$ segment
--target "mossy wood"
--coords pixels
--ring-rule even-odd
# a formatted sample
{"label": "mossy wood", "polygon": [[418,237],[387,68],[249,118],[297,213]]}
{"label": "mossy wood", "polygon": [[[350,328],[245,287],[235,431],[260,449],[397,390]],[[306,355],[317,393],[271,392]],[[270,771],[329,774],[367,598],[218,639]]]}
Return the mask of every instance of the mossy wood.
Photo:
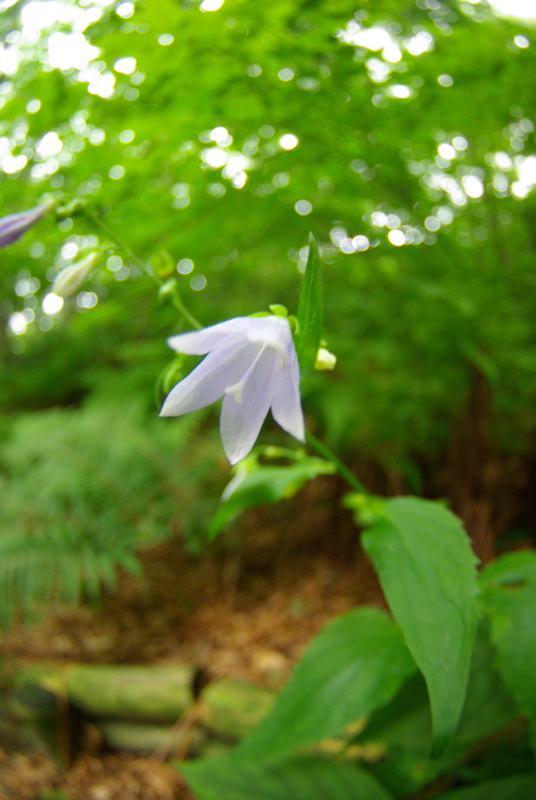
{"label": "mossy wood", "polygon": [[[69,762],[75,745],[66,742],[73,736],[73,722],[91,722],[99,728],[105,743],[110,747],[148,753],[163,745],[170,745],[171,752],[182,741],[181,722],[183,715],[190,714],[195,702],[192,690],[196,669],[187,664],[134,666],[128,665],[56,664],[19,665],[11,688],[18,717],[30,722],[41,735],[46,746],[61,763]],[[194,749],[204,751],[206,744],[214,739],[231,743],[243,738],[270,709],[275,695],[270,690],[244,681],[224,678],[209,683],[201,693],[195,712],[195,735],[192,740]],[[53,734],[44,739],[42,732],[43,727]]]}

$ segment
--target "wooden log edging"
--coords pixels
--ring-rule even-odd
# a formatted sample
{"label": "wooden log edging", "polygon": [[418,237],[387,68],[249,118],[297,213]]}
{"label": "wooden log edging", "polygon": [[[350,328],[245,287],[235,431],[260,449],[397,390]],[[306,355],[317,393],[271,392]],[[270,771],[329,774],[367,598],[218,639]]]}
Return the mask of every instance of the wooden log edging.
{"label": "wooden log edging", "polygon": [[30,722],[51,754],[61,766],[66,767],[75,756],[85,726],[97,728],[104,744],[109,748],[149,754],[155,752],[173,755],[186,750],[201,753],[229,746],[243,738],[269,711],[275,698],[275,692],[261,686],[238,679],[223,678],[210,681],[198,692],[195,685],[198,672],[191,664],[131,665],[65,664],[17,664],[12,689],[12,706],[20,719]]}

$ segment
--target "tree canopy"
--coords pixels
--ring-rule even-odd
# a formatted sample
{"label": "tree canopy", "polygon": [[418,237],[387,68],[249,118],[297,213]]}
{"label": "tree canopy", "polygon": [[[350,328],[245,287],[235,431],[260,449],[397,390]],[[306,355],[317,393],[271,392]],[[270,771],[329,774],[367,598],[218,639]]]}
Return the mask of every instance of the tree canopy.
{"label": "tree canopy", "polygon": [[[309,230],[318,237],[325,267],[325,338],[340,360],[331,380],[304,386],[310,409],[327,423],[331,436],[356,443],[366,452],[428,448],[446,440],[451,422],[466,401],[475,369],[491,384],[497,437],[518,448],[535,426],[533,402],[535,387],[533,259],[536,159],[534,143],[535,59],[530,30],[520,22],[498,17],[486,2],[395,1],[299,0],[199,2],[72,2],[6,2],[2,15],[0,159],[1,214],[9,214],[34,206],[48,192],[58,199],[61,219],[45,218],[2,253],[2,315],[7,326],[4,342],[2,402],[8,408],[43,406],[80,399],[96,381],[95,364],[105,369],[124,367],[154,378],[169,358],[163,338],[178,329],[175,311],[157,300],[137,261],[148,261],[162,282],[174,277],[185,304],[206,324],[282,302],[295,311]],[[101,266],[60,311],[43,302],[58,271],[97,245],[105,248]]]}

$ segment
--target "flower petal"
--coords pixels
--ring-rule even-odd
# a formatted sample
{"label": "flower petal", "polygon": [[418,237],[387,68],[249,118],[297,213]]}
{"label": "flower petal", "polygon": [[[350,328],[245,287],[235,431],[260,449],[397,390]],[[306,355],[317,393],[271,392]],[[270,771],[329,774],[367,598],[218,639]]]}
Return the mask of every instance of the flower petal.
{"label": "flower petal", "polygon": [[169,338],[168,343],[170,347],[180,353],[192,355],[202,355],[225,345],[230,339],[236,342],[235,346],[242,341],[248,341],[247,332],[254,320],[249,317],[238,317],[200,330],[177,335]]}
{"label": "flower petal", "polygon": [[305,425],[303,412],[301,404],[299,388],[300,376],[298,362],[294,346],[291,340],[291,345],[287,352],[283,366],[277,369],[274,376],[274,390],[271,411],[275,421],[287,432],[300,441],[305,441]]}
{"label": "flower petal", "polygon": [[223,402],[220,420],[220,433],[225,452],[231,464],[235,464],[246,456],[253,447],[271,405],[273,393],[273,378],[276,360],[280,356],[270,347],[265,347],[261,351],[245,379],[240,393],[235,391],[226,395]]}
{"label": "flower petal", "polygon": [[239,381],[248,370],[258,351],[258,345],[246,342],[243,346],[236,347],[236,343],[232,342],[214,350],[185,378],[174,387],[167,397],[160,412],[160,416],[178,416],[208,406],[224,396],[226,389]]}
{"label": "flower petal", "polygon": [[292,336],[289,322],[286,318],[272,315],[255,318],[249,318],[250,325],[248,326],[247,335],[249,340],[268,345],[283,354],[292,343]]}

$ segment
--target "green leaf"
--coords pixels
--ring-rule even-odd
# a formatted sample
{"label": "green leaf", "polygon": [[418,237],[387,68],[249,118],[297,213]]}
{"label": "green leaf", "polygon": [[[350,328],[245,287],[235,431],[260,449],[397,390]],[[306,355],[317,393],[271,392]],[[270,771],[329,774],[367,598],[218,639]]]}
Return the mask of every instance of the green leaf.
{"label": "green leaf", "polygon": [[442,772],[453,767],[476,741],[511,722],[517,714],[516,705],[494,664],[495,651],[490,641],[486,625],[480,625],[476,637],[465,704],[460,722],[455,737],[439,758],[435,759],[430,758],[431,729],[431,717],[425,681],[420,673],[411,676],[396,695],[387,705],[373,713],[364,730],[354,740],[360,744],[373,743],[385,749],[385,756],[370,767],[378,779],[390,790],[397,793],[415,792],[430,782]]}
{"label": "green leaf", "polygon": [[536,774],[520,774],[481,783],[477,785],[448,792],[437,796],[437,800],[533,800],[536,796]]}
{"label": "green leaf", "polygon": [[520,551],[502,556],[486,566],[481,575],[482,598],[490,618],[492,637],[498,652],[498,665],[511,692],[530,720],[532,747],[536,750],[536,602],[536,553],[532,551]]}
{"label": "green leaf", "polygon": [[341,733],[345,726],[388,702],[406,679],[416,668],[399,629],[385,612],[372,608],[358,608],[338,617],[316,636],[287,684],[278,697],[272,710],[265,719],[234,752],[242,758],[268,757],[284,753],[293,748]]}
{"label": "green leaf", "polygon": [[202,800],[289,800],[356,800],[391,800],[392,796],[370,775],[346,764],[335,764],[318,758],[301,755],[266,763],[238,763],[231,757],[203,760],[179,765],[180,769],[186,777],[195,793]]}
{"label": "green leaf", "polygon": [[299,333],[297,341],[297,352],[302,374],[306,373],[313,368],[321,341],[322,335],[323,304],[322,283],[322,270],[317,241],[311,232],[309,238],[309,251],[302,285],[297,314],[299,325]]}
{"label": "green leaf", "polygon": [[226,488],[222,496],[223,500],[211,520],[209,532],[211,536],[215,536],[228,520],[247,508],[268,503],[274,503],[293,496],[309,480],[321,474],[329,474],[335,471],[334,465],[322,459],[304,456],[294,463],[282,466],[263,465],[258,462],[257,455],[242,460],[235,469],[235,476]]}
{"label": "green leaf", "polygon": [[408,647],[425,678],[430,699],[433,725],[432,754],[439,755],[456,729],[464,703],[477,617],[475,557],[459,520],[445,508],[433,502],[411,498],[397,498],[384,503],[382,515],[362,537],[363,545],[373,561],[392,612],[403,631]]}

